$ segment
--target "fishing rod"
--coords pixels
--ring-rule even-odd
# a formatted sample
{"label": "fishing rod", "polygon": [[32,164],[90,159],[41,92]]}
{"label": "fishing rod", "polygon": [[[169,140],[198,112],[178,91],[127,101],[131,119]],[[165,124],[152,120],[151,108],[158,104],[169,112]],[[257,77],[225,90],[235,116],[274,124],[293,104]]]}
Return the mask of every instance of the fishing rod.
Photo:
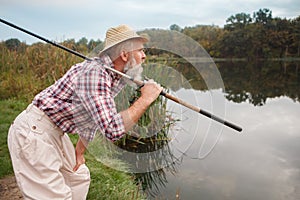
{"label": "fishing rod", "polygon": [[[221,118],[206,111],[190,104],[168,93],[167,94],[164,90],[159,94],[177,103],[190,109],[207,117],[235,130],[241,133],[242,129],[242,128],[237,125],[236,125]],[[47,39],[29,31],[7,21],[0,18],[0,21],[5,24],[28,34],[41,40],[45,41],[45,42],[64,50],[79,57],[89,61],[92,61],[92,59],[87,57],[80,53],[61,45],[53,41],[51,41]],[[138,85],[139,86],[143,86],[144,82],[143,81],[135,80],[134,78],[127,75],[115,69],[105,66],[103,66],[107,69],[115,73],[132,81]]]}

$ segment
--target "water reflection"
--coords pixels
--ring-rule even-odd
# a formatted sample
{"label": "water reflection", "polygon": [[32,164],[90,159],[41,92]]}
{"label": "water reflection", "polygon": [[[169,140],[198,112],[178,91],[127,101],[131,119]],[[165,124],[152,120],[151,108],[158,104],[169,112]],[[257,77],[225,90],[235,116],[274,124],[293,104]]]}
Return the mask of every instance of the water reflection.
{"label": "water reflection", "polygon": [[[300,62],[267,61],[253,62],[231,62],[218,62],[216,64],[222,76],[225,87],[227,99],[238,103],[246,101],[254,105],[263,105],[268,97],[271,98],[285,95],[296,101],[299,101],[300,89],[299,91],[300,78],[299,71]],[[208,89],[202,76],[213,77],[211,70],[207,65],[203,65],[200,75],[191,63],[187,63],[182,60],[173,61],[166,61],[166,64],[172,67],[185,77],[194,90],[206,91]],[[174,82],[173,89],[177,90],[181,88],[180,86],[186,89],[185,85],[176,86],[176,82]],[[217,87],[209,89],[219,89]]]}
{"label": "water reflection", "polygon": [[[160,194],[160,189],[168,184],[167,176],[167,172],[173,175],[175,175],[177,171],[177,167],[182,163],[182,158],[177,158],[173,155],[171,150],[168,144],[167,136],[163,132],[148,138],[136,138],[129,136],[117,145],[123,149],[125,149],[128,151],[137,153],[135,158],[137,157],[140,159],[126,159],[127,165],[132,168],[141,168],[140,164],[141,165],[147,165],[151,166],[153,165],[157,166],[157,170],[146,170],[146,172],[140,173],[134,173],[135,180],[137,184],[140,188],[142,192],[146,194],[150,198],[154,198]],[[160,153],[149,154],[145,157],[139,156],[140,153],[151,152],[159,150],[157,149],[161,149]],[[120,154],[118,157],[119,160],[124,160],[121,158],[125,155]],[[148,167],[143,166],[144,169]],[[164,167],[158,167],[162,165]]]}
{"label": "water reflection", "polygon": [[[298,67],[300,63],[291,62],[287,63],[277,62],[248,63],[244,62],[235,63],[223,62],[217,64],[225,84],[225,91],[216,90],[212,92],[224,97],[227,107],[226,117],[232,121],[239,122],[244,129],[242,134],[234,134],[231,130],[224,128],[222,136],[216,147],[210,155],[201,160],[197,159],[192,159],[188,156],[184,156],[182,162],[176,165],[176,176],[166,170],[158,172],[161,176],[161,181],[151,178],[151,174],[146,175],[150,181],[146,181],[149,189],[154,183],[155,199],[174,199],[179,187],[181,199],[273,199],[300,199],[300,159],[298,155],[300,151],[300,129],[299,122],[300,114],[299,91],[300,81]],[[198,136],[190,147],[189,152],[197,152],[203,139],[201,133],[211,128],[210,123],[207,119],[195,119],[191,116],[186,122],[188,128],[198,123],[200,131]],[[207,90],[201,81],[190,81],[194,94],[199,99],[202,107],[208,104],[211,93]],[[200,79],[184,67],[184,77],[193,77],[193,80]],[[192,88],[187,89],[179,89],[173,92],[184,94],[188,98]],[[177,66],[179,70],[181,66]]]}
{"label": "water reflection", "polygon": [[248,62],[239,62],[231,63],[233,62],[216,63],[220,66],[219,69],[222,75],[223,80],[225,84],[226,94],[227,99],[238,103],[246,101],[254,105],[260,106],[265,104],[267,98],[271,98],[283,96],[287,96],[296,101],[299,101],[300,90],[299,89],[300,80],[299,71],[299,62],[274,62],[266,61],[264,62],[258,62],[254,63]]}

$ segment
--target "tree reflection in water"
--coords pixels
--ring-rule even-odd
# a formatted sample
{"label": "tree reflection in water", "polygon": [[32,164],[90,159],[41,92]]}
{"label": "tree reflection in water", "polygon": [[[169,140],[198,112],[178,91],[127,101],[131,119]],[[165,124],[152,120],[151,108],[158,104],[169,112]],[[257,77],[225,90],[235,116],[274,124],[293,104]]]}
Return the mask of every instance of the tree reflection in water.
{"label": "tree reflection in water", "polygon": [[[299,67],[300,63],[299,60],[293,60],[285,61],[273,59],[268,60],[238,61],[227,60],[216,62],[216,64],[220,73],[225,86],[225,97],[230,101],[238,103],[247,101],[256,106],[261,106],[265,104],[267,98],[271,98],[283,96],[287,96],[295,101],[299,101],[300,93],[299,87],[300,83]],[[165,61],[166,65],[170,66],[179,72],[185,79],[189,80],[189,85],[195,90],[206,91],[207,87],[201,76],[210,76],[210,68],[204,65],[200,75],[196,73],[194,68],[191,64],[181,59],[170,59]],[[181,87],[172,87],[172,89],[179,89]],[[179,85],[184,88],[187,85]],[[212,89],[220,89],[218,88],[209,88]]]}
{"label": "tree reflection in water", "polygon": [[295,101],[299,101],[300,93],[299,87],[300,83],[299,68],[299,62],[293,61],[288,62],[278,61],[258,61],[256,62],[225,62],[217,63],[218,66],[225,84],[226,92],[225,96],[228,100],[239,103],[247,101],[255,106],[261,106],[265,104],[267,98],[271,98],[283,96],[287,96]]}
{"label": "tree reflection in water", "polygon": [[[136,157],[131,159],[127,159],[127,163],[131,168],[136,169],[142,168],[147,170],[142,174],[137,170],[134,174],[137,182],[146,193],[153,196],[159,193],[159,189],[167,184],[166,172],[175,174],[178,167],[182,160],[172,155],[172,151],[169,147],[168,132],[177,119],[172,119],[170,114],[166,108],[166,101],[163,97],[156,101],[142,118],[136,127],[131,131],[131,135],[118,142],[118,146],[124,150],[135,153]],[[287,96],[291,98],[295,101],[299,101],[299,86],[300,80],[298,62],[292,62],[286,63],[284,62],[267,61],[258,63],[252,62],[223,62],[217,63],[218,68],[222,76],[225,86],[224,95],[226,99],[237,103],[248,102],[256,106],[264,105],[267,98],[271,98],[283,96]],[[151,71],[152,75],[146,73],[148,77],[155,78],[156,81],[175,91],[181,88],[188,88],[203,91],[207,90],[205,83],[195,72],[193,68],[189,67],[190,64],[171,60],[172,64],[165,63],[166,66],[172,66],[176,73],[168,67],[155,72]],[[129,97],[124,98],[124,94],[133,94],[125,89],[125,93],[121,95],[123,101],[128,101],[120,104],[126,107],[130,106]],[[209,68],[204,68],[202,75],[210,76]],[[118,158],[122,158],[123,154],[119,154]],[[177,74],[182,74],[179,78]],[[156,66],[157,70],[161,68]],[[160,74],[160,76],[155,75]]]}

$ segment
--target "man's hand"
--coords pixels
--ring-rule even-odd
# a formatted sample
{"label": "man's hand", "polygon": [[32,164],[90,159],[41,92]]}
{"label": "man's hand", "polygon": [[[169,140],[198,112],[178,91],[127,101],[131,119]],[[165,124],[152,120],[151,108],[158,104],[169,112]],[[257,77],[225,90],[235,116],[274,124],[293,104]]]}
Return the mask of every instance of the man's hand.
{"label": "man's hand", "polygon": [[129,108],[125,110],[120,113],[123,119],[126,132],[130,130],[139,119],[144,113],[151,104],[154,100],[155,101],[163,89],[160,85],[156,83],[152,80],[148,80],[141,89],[141,97],[134,102]]}
{"label": "man's hand", "polygon": [[80,165],[85,164],[85,162],[84,153],[86,149],[86,144],[82,141],[83,140],[79,138],[77,143],[76,146],[75,150],[76,160],[76,164],[74,168],[73,169],[74,172],[77,171],[80,166]]}
{"label": "man's hand", "polygon": [[161,84],[158,84],[151,79],[149,79],[141,89],[141,98],[145,101],[143,102],[147,102],[146,105],[148,104],[148,106],[154,101],[155,101],[160,94],[163,89],[160,85]]}

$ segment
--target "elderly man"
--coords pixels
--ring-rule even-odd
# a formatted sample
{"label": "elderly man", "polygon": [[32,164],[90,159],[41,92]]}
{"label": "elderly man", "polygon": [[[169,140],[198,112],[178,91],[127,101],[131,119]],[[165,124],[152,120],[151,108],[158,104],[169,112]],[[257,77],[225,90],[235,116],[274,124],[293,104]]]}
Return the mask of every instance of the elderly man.
{"label": "elderly man", "polygon": [[[8,144],[17,182],[23,194],[26,199],[85,199],[88,192],[90,181],[89,171],[85,164],[84,153],[87,145],[94,137],[97,130],[113,141],[118,140],[136,123],[150,105],[159,95],[162,89],[159,85],[152,81],[147,81],[141,89],[141,97],[131,106],[126,110],[118,112],[115,105],[114,98],[126,83],[120,76],[107,68],[113,68],[136,78],[140,77],[142,70],[141,65],[145,59],[145,54],[143,50],[143,46],[147,39],[139,35],[126,25],[121,25],[107,30],[105,41],[105,46],[97,58],[74,65],[63,77],[37,95],[29,106],[16,118],[9,131]],[[75,150],[68,136],[68,133],[80,135]]]}

